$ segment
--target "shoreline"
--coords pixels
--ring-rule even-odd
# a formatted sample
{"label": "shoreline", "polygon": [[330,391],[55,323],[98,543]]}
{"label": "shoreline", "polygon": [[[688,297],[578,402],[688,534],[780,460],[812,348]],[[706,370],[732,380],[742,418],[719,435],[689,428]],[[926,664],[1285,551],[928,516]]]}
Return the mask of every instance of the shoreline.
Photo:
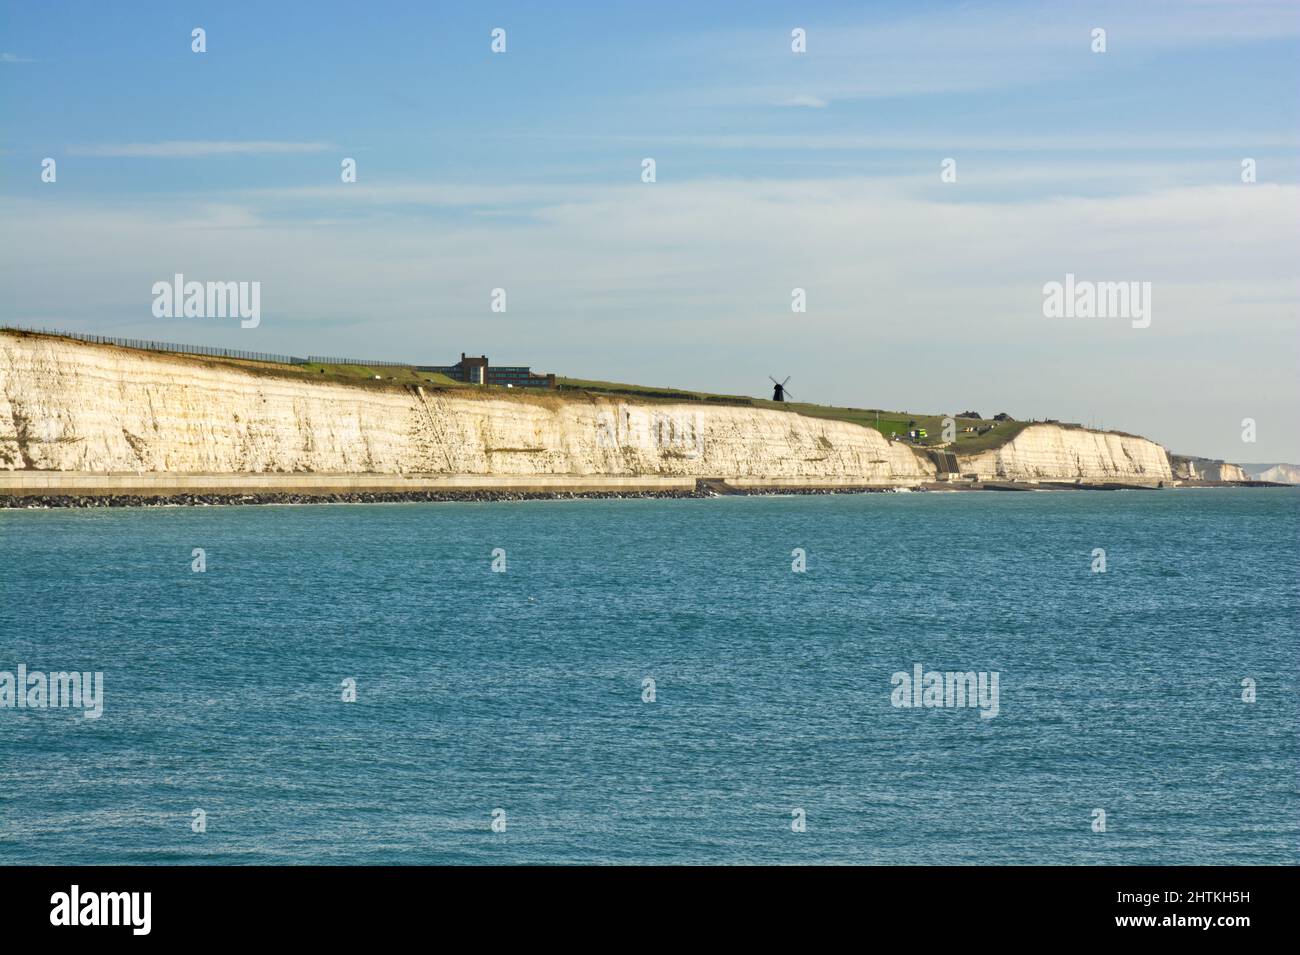
{"label": "shoreline", "polygon": [[[1115,482],[924,482],[912,485],[789,485],[737,486],[720,479],[671,479],[672,486],[646,487],[642,480],[628,481],[626,486],[591,487],[597,482],[589,478],[558,483],[553,477],[538,480],[549,487],[528,489],[528,481],[511,480],[508,487],[466,486],[459,480],[434,489],[314,489],[201,491],[166,493],[132,493],[129,489],[109,490],[104,487],[57,490],[51,487],[15,489],[0,482],[0,510],[21,510],[337,504],[432,503],[490,503],[549,500],[709,499],[717,497],[817,496],[837,494],[1098,491],[1140,490],[1147,491],[1231,487],[1290,487],[1263,481],[1229,482],[1186,481],[1160,485]],[[573,483],[570,490],[556,484]]]}

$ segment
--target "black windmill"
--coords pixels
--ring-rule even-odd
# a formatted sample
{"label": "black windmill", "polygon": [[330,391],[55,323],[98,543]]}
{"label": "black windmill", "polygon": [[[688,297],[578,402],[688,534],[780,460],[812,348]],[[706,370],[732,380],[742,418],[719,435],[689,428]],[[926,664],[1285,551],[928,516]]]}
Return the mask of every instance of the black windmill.
{"label": "black windmill", "polygon": [[774,384],[773,396],[772,400],[778,402],[783,402],[788,394],[793,397],[786,387],[786,383],[791,379],[789,375],[784,381],[778,382],[773,376],[769,375],[770,380],[772,380]]}

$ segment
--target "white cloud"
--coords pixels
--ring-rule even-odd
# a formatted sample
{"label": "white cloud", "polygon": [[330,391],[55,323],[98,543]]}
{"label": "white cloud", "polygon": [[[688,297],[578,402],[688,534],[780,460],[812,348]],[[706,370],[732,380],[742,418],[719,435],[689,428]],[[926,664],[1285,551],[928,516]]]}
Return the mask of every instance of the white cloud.
{"label": "white cloud", "polygon": [[580,196],[591,196],[611,187],[590,187],[577,191],[572,186],[550,185],[470,185],[459,183],[430,184],[414,182],[397,182],[371,183],[362,181],[348,184],[338,182],[327,185],[261,188],[240,191],[236,196],[256,200],[260,203],[277,200],[319,203],[337,203],[341,209],[356,206],[386,206],[439,208],[534,206],[571,201]]}
{"label": "white cloud", "polygon": [[830,104],[825,100],[816,96],[806,95],[796,95],[787,98],[777,103],[778,106],[795,107],[802,107],[820,109],[825,108]]}
{"label": "white cloud", "polygon": [[836,102],[1020,87],[1068,77],[1098,64],[1090,49],[1092,27],[1105,27],[1112,53],[1132,60],[1212,44],[1243,44],[1300,36],[1294,0],[1210,0],[1170,3],[1099,0],[1083,3],[1054,2],[1044,5],[1015,2],[941,5],[898,16],[874,11],[800,23],[807,28],[808,53],[796,56],[789,51],[788,31],[770,27],[705,31],[672,41],[659,54],[670,59],[709,57],[719,63],[727,84],[711,83],[689,93],[694,103],[719,107],[765,105],[782,100],[793,87],[818,98]]}
{"label": "white cloud", "polygon": [[961,131],[949,134],[898,132],[876,134],[840,133],[723,133],[683,134],[650,132],[633,136],[578,133],[549,133],[508,138],[600,143],[625,143],[646,146],[678,145],[712,149],[763,150],[818,152],[912,152],[942,150],[946,156],[956,150],[990,152],[1051,153],[1064,152],[1107,152],[1130,153],[1136,151],[1180,154],[1196,150],[1293,150],[1300,145],[1300,135],[1290,132],[1251,130],[1216,130],[1212,132],[1163,131],[1138,134],[1126,131],[1113,133],[1083,132],[1068,135],[1055,132],[1036,135],[972,135]]}
{"label": "white cloud", "polygon": [[[812,180],[711,180],[601,187],[470,187],[457,203],[451,186],[425,187],[423,198],[451,210],[435,218],[409,205],[418,185],[304,191],[302,205],[237,194],[201,207],[182,197],[94,204],[46,198],[0,200],[0,255],[7,264],[8,289],[0,319],[289,353],[357,353],[430,360],[468,350],[581,376],[756,394],[770,370],[794,375],[802,399],[935,412],[965,404],[1066,420],[1098,419],[1194,453],[1240,457],[1238,422],[1246,416],[1278,423],[1252,452],[1262,459],[1300,459],[1291,422],[1300,412],[1294,381],[1298,186],[1269,184],[1179,187],[1133,195],[984,202],[888,180],[849,178]],[[199,280],[261,280],[264,321],[255,334],[210,323],[160,322],[149,315],[151,284],[178,271]],[[1093,281],[1152,281],[1154,312],[1151,327],[1043,319],[1041,286],[1070,272]],[[530,214],[506,221],[463,214],[506,197]],[[491,314],[487,295],[496,286],[509,290],[509,313]],[[808,289],[808,314],[789,312],[790,289]]]}
{"label": "white cloud", "polygon": [[329,144],[313,142],[239,141],[195,141],[174,140],[149,143],[115,144],[104,144],[69,148],[71,155],[105,157],[160,158],[198,158],[214,156],[257,154],[316,153],[332,148]]}

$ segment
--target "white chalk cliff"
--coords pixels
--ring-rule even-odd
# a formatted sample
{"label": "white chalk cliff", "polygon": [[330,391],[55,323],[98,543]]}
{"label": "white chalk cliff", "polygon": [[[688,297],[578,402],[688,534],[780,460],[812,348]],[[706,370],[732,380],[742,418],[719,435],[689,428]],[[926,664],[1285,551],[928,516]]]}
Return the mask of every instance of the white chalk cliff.
{"label": "white chalk cliff", "polygon": [[997,449],[962,457],[961,474],[975,474],[985,480],[1080,480],[1092,482],[1116,482],[1135,481],[1145,483],[1169,481],[1173,478],[1168,454],[1162,446],[1145,438],[1050,424],[1030,424],[1011,440]]}
{"label": "white chalk cliff", "polygon": [[829,477],[861,482],[918,481],[933,475],[933,466],[904,446],[891,443],[872,430],[846,423],[746,407],[633,402],[541,392],[495,397],[489,392],[339,384],[253,372],[218,362],[0,332],[0,469],[210,472],[327,472],[733,476],[737,477]]}
{"label": "white chalk cliff", "polygon": [[1175,478],[1187,480],[1212,481],[1245,481],[1250,479],[1241,466],[1220,460],[1180,455],[1170,455],[1171,465]]}
{"label": "white chalk cliff", "polygon": [[1286,484],[1300,484],[1300,466],[1284,463],[1280,463],[1271,467],[1252,472],[1249,476],[1257,480]]}
{"label": "white chalk cliff", "polygon": [[[664,475],[761,479],[816,479],[847,483],[914,483],[935,478],[935,466],[926,455],[887,440],[873,429],[776,410],[700,403],[646,402],[551,392],[514,394],[382,385],[350,385],[254,371],[214,361],[0,332],[0,470],[32,469],[95,472],[360,472],[390,474],[551,475]],[[1168,456],[1160,445],[1142,438],[1041,424],[1029,426],[999,450],[961,457],[960,472],[1000,480],[1063,480],[1168,481],[1172,478]]]}

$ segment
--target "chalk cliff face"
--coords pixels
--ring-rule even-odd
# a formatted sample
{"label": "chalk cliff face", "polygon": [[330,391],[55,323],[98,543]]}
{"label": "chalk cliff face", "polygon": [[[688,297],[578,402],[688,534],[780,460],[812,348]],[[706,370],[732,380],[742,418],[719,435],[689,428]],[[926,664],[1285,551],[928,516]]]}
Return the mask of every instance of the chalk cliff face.
{"label": "chalk cliff face", "polygon": [[1163,447],[1145,438],[1046,424],[1031,424],[1001,448],[961,458],[961,474],[979,474],[982,479],[1003,480],[1073,480],[1154,483],[1173,479],[1168,456]]}
{"label": "chalk cliff face", "polygon": [[822,477],[860,483],[915,482],[933,477],[933,467],[905,446],[891,443],[871,429],[783,412],[742,407],[627,402],[536,393],[493,399],[489,393],[341,385],[260,374],[194,359],[0,333],[0,469],[210,472],[322,472],[664,475],[779,478]]}
{"label": "chalk cliff face", "polygon": [[1219,460],[1170,454],[1170,460],[1174,476],[1179,479],[1207,481],[1245,481],[1250,479],[1241,466]]}
{"label": "chalk cliff face", "polygon": [[[547,475],[663,475],[867,484],[913,483],[935,479],[935,466],[927,457],[868,428],[775,410],[694,403],[672,404],[529,392],[504,398],[473,390],[347,385],[249,371],[217,362],[0,332],[0,470],[31,469],[100,472],[362,472],[388,474]],[[997,480],[1071,479],[1166,482],[1172,477],[1165,449],[1143,438],[1032,424],[1001,449],[961,458],[960,472]]]}
{"label": "chalk cliff face", "polygon": [[1300,466],[1291,464],[1280,463],[1271,467],[1252,470],[1249,474],[1252,479],[1285,484],[1300,484]]}

